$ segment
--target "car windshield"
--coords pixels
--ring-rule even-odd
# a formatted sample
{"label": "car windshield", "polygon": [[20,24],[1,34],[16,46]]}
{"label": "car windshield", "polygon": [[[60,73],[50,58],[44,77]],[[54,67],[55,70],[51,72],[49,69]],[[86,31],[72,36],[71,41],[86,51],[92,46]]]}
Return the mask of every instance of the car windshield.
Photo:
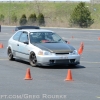
{"label": "car windshield", "polygon": [[55,33],[49,32],[31,32],[30,35],[30,43],[60,43],[58,42],[63,43],[64,41],[60,36]]}

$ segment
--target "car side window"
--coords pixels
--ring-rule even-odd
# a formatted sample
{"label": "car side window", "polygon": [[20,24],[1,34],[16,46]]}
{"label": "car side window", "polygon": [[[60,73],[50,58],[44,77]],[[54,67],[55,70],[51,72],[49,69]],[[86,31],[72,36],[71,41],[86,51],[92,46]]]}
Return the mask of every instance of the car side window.
{"label": "car side window", "polygon": [[22,32],[20,31],[16,33],[13,37],[13,39],[18,41],[20,36]]}
{"label": "car side window", "polygon": [[26,42],[27,41],[28,43],[28,33],[27,32],[23,32],[20,37],[19,41],[22,42]]}

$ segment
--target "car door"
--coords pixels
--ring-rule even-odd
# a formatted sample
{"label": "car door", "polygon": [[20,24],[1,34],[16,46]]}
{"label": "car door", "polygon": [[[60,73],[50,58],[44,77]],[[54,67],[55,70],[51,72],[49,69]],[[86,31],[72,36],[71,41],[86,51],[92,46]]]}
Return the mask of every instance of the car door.
{"label": "car door", "polygon": [[20,36],[22,32],[20,31],[16,32],[16,33],[12,38],[10,44],[12,48],[14,56],[16,56],[17,51],[18,53],[17,48],[19,46],[17,46],[19,39]]}
{"label": "car door", "polygon": [[18,48],[17,49],[18,53],[17,51],[17,57],[19,57],[27,60],[29,57],[29,49],[28,51],[29,47],[29,44],[28,33],[24,31],[23,31],[19,39],[19,41],[17,45]]}

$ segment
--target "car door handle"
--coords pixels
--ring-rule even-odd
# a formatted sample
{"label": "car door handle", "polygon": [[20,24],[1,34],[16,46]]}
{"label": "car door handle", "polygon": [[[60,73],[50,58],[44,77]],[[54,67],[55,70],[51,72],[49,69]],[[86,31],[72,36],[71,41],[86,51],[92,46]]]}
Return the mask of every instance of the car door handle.
{"label": "car door handle", "polygon": [[19,44],[16,45],[19,46]]}

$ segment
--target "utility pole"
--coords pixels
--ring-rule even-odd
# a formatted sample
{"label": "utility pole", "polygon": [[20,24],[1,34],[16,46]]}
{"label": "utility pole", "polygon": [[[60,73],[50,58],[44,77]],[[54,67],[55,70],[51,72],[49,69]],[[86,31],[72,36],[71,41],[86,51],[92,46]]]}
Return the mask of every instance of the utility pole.
{"label": "utility pole", "polygon": [[92,0],[90,1],[91,5],[91,11],[93,11],[94,0]]}
{"label": "utility pole", "polygon": [[11,8],[10,10],[11,4],[11,0],[9,0],[9,12],[8,10],[9,14],[9,16],[8,14],[9,18],[8,21],[9,19],[8,23],[10,26],[10,12]]}

